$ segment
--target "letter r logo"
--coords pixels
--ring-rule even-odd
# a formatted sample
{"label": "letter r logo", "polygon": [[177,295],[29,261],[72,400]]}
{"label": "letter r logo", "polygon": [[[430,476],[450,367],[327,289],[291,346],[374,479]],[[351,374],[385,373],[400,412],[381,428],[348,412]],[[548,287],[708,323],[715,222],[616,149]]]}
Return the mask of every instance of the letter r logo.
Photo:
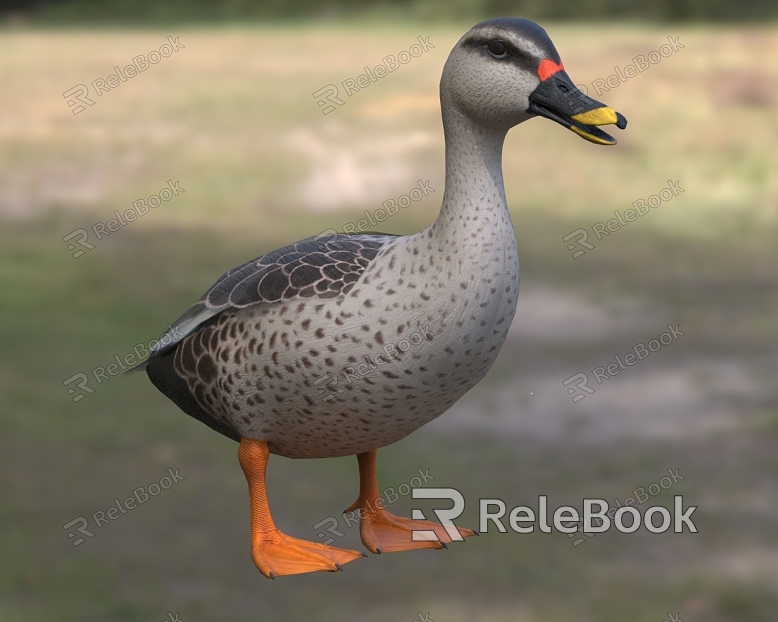
{"label": "letter r logo", "polygon": [[322,112],[325,115],[335,110],[337,106],[342,106],[345,102],[338,97],[338,90],[336,86],[332,84],[330,84],[323,87],[312,94]]}
{"label": "letter r logo", "polygon": [[75,245],[67,243],[75,238],[79,238],[74,241],[86,250],[91,250],[96,247],[87,241],[88,237],[88,233],[84,228],[79,228],[61,239],[68,244],[67,245],[68,250],[73,251],[72,256],[73,258],[77,258],[86,252],[83,250],[77,249]]}
{"label": "letter r logo", "polygon": [[78,114],[87,108],[77,104],[80,103],[90,106],[94,105],[94,101],[88,97],[88,87],[82,84],[78,84],[62,94],[71,110],[73,115]]}
{"label": "letter r logo", "polygon": [[[63,386],[67,387],[74,382],[79,381],[75,386],[83,391],[71,399],[74,403],[79,401],[84,398],[86,394],[90,394],[94,392],[94,390],[88,386],[88,378],[85,373],[79,372],[63,382]],[[67,389],[69,395],[73,395],[77,391],[72,387]]]}
{"label": "letter r logo", "polygon": [[[452,520],[457,518],[463,513],[465,506],[465,501],[461,492],[452,488],[414,488],[412,492],[412,498],[451,500],[454,506],[448,509],[434,509],[433,511],[448,534],[452,541],[460,541],[464,540]],[[412,541],[440,541],[434,530],[413,529],[412,536]],[[413,520],[425,520],[425,516],[421,509],[412,509],[412,516]]]}
{"label": "letter r logo", "polygon": [[[80,516],[63,526],[63,529],[67,530],[76,525],[81,525],[75,530],[91,539],[95,534],[87,529],[88,522],[85,518]],[[75,538],[75,533],[68,531],[68,536],[72,541],[74,547],[79,545],[85,541],[83,538]]]}
{"label": "letter r logo", "polygon": [[[563,381],[563,385],[567,388],[567,393],[572,396],[572,401],[575,403],[585,398],[587,394],[591,394],[595,392],[587,385],[588,377],[584,372],[580,372]],[[572,387],[568,386],[574,383],[577,383]]]}
{"label": "letter r logo", "polygon": [[[587,251],[582,249],[592,250],[596,247],[588,242],[588,235],[586,230],[580,228],[563,237],[563,242],[571,242],[567,244],[567,249],[571,251],[574,259],[582,255]],[[577,248],[574,244],[579,244],[577,245],[582,248]]]}

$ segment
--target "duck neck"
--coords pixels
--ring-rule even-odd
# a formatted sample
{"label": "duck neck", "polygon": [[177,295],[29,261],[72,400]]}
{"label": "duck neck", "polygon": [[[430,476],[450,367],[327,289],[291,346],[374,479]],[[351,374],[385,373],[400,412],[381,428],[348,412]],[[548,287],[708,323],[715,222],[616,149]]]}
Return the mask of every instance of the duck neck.
{"label": "duck neck", "polygon": [[466,240],[470,243],[484,243],[491,238],[492,229],[502,228],[505,222],[511,223],[507,210],[502,170],[502,148],[507,131],[475,124],[454,107],[444,106],[443,120],[446,149],[445,162],[445,187],[441,210],[431,229],[434,237]]}

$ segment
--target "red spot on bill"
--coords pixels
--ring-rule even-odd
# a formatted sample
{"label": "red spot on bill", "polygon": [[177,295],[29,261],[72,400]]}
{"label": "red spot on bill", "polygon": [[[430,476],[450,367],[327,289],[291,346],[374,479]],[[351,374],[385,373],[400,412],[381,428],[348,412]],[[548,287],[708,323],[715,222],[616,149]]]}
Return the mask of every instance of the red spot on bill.
{"label": "red spot on bill", "polygon": [[556,73],[564,70],[563,64],[554,62],[550,59],[544,59],[539,65],[537,72],[541,81],[544,81]]}

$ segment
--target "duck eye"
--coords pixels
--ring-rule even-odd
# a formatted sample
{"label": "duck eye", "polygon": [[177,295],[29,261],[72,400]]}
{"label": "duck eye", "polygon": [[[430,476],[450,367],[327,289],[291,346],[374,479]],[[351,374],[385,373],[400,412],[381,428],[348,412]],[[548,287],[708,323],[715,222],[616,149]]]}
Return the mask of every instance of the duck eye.
{"label": "duck eye", "polygon": [[489,52],[493,57],[498,58],[506,58],[508,55],[508,51],[506,45],[499,41],[492,41],[488,43],[487,48]]}

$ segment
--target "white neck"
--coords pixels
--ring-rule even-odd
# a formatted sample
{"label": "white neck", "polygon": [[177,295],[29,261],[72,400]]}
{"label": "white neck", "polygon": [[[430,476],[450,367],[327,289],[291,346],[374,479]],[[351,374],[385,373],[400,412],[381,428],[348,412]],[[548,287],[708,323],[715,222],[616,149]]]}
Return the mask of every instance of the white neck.
{"label": "white neck", "polygon": [[483,127],[474,123],[454,107],[443,102],[443,120],[446,149],[445,164],[446,168],[444,193],[441,210],[431,229],[435,238],[466,240],[471,243],[487,242],[490,233],[503,228],[505,219],[509,223],[502,171],[502,149],[507,130]]}

